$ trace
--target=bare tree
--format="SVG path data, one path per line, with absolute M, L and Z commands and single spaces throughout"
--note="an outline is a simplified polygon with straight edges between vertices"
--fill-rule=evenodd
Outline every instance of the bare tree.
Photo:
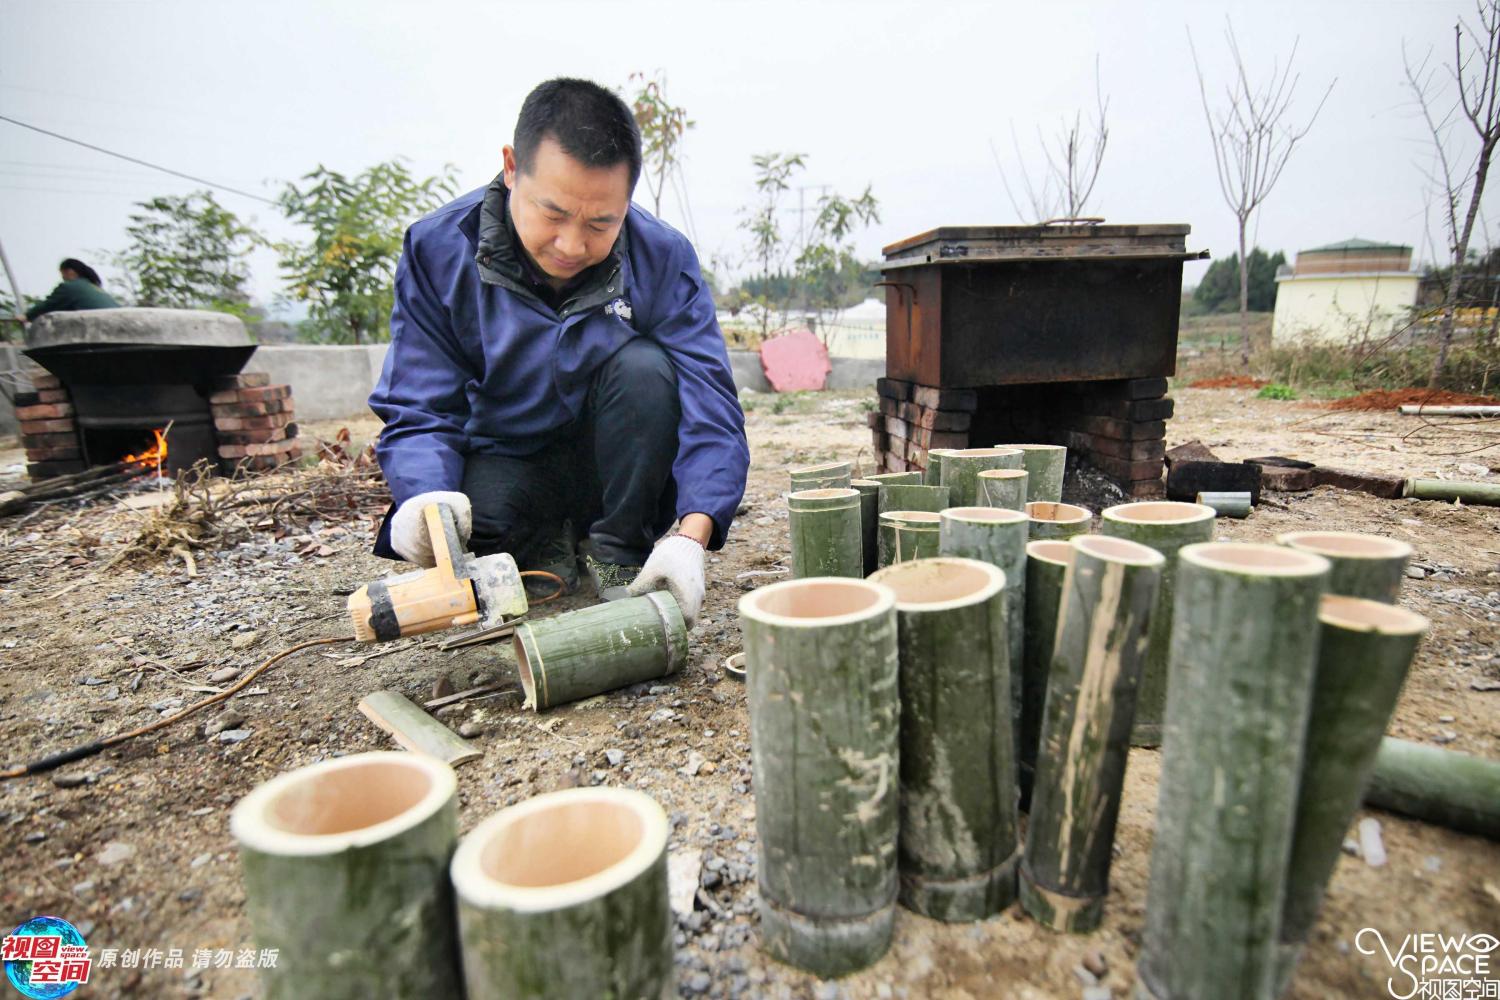
M 1428 56 L 1415 68 L 1402 52 L 1407 81 L 1414 94 L 1433 141 L 1435 169 L 1428 177 L 1443 193 L 1443 218 L 1450 256 L 1450 273 L 1441 316 L 1439 347 L 1428 384 L 1435 387 L 1445 367 L 1455 331 L 1454 317 L 1467 256 L 1494 151 L 1500 137 L 1500 4 L 1500 0 L 1478 0 L 1479 31 L 1460 20 L 1454 25 L 1454 62 L 1442 68 L 1442 77 L 1451 76 L 1457 94 L 1444 100 L 1440 93 L 1438 68 L 1428 69 Z M 1461 116 L 1479 142 L 1476 151 L 1452 133 Z M 1477 56 L 1483 66 L 1473 65 Z
M 1035 181 L 1025 165 L 1027 158 L 1023 152 L 1012 121 L 1011 135 L 1020 173 L 1020 181 L 1030 209 L 1030 214 L 1019 204 L 992 139 L 990 146 L 1008 198 L 1017 215 L 1042 223 L 1061 217 L 1067 219 L 1081 219 L 1098 178 L 1108 138 L 1107 116 L 1108 100 L 1102 95 L 1097 56 L 1095 74 L 1096 105 L 1093 117 L 1086 123 L 1079 108 L 1070 123 L 1064 117 L 1050 140 L 1037 126 L 1037 141 L 1045 166 L 1039 181 Z
M 1230 22 L 1226 19 L 1225 34 L 1234 63 L 1234 75 L 1224 88 L 1221 106 L 1216 110 L 1211 106 L 1204 75 L 1189 31 L 1188 38 L 1215 157 L 1216 172 L 1223 197 L 1236 216 L 1238 228 L 1238 264 L 1240 283 L 1241 364 L 1248 369 L 1250 357 L 1248 309 L 1249 277 L 1246 234 L 1250 218 L 1270 194 L 1281 175 L 1296 144 L 1309 132 L 1337 80 L 1331 81 L 1305 125 L 1298 127 L 1286 124 L 1300 76 L 1292 72 L 1298 42 L 1294 41 L 1284 67 L 1275 61 L 1263 86 L 1252 84 Z

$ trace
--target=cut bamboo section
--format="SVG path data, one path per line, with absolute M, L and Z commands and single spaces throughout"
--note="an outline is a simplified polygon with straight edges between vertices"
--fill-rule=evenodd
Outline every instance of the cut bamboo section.
M 1500 505 L 1500 484 L 1411 478 L 1406 481 L 1403 491 L 1403 496 L 1412 498 L 1493 506 Z
M 1075 535 L 1089 533 L 1092 516 L 1090 511 L 1081 506 L 1047 501 L 1030 501 L 1024 506 L 1031 523 L 1029 536 L 1032 540 L 1067 539 Z
M 423 709 L 399 693 L 387 690 L 370 693 L 358 703 L 358 710 L 407 750 L 428 755 L 453 766 L 484 756 L 481 752 Z
M 1195 498 L 1197 504 L 1212 508 L 1218 516 L 1240 519 L 1248 517 L 1252 508 L 1252 495 L 1248 492 L 1199 492 Z
M 887 585 L 895 592 L 899 637 L 900 681 L 900 827 L 899 842 L 900 902 L 917 913 L 944 921 L 982 920 L 1006 908 L 1015 898 L 1016 866 L 1019 860 L 1005 598 L 1006 576 L 996 565 L 971 559 L 939 558 L 910 561 L 878 571 L 870 581 Z
M 1281 534 L 1276 539 L 1279 544 L 1324 556 L 1333 566 L 1327 592 L 1331 594 L 1367 599 L 1393 604 L 1398 600 L 1407 564 L 1413 553 L 1413 547 L 1405 542 L 1383 536 L 1336 531 L 1301 531 Z
M 1020 897 L 1024 909 L 1045 926 L 1067 933 L 1096 929 L 1102 918 L 1129 747 L 1136 691 L 1149 646 L 1149 632 L 1165 559 L 1158 551 L 1124 539 L 1078 535 L 1071 540 L 1074 558 L 1065 578 L 1050 669 L 1025 852 L 1020 874 Z
M 888 484 L 882 483 L 878 492 L 878 513 L 901 510 L 912 510 L 938 512 L 949 507 L 950 493 L 947 487 L 904 484 Z
M 957 507 L 973 507 L 980 502 L 978 476 L 981 471 L 997 469 L 1021 469 L 1022 453 L 1014 448 L 996 447 L 946 450 L 941 457 L 939 484 L 950 489 L 950 505 Z
M 867 576 L 879 567 L 878 554 L 878 508 L 880 483 L 871 479 L 851 479 L 851 487 L 859 492 L 860 508 L 862 567 L 862 576 Z
M 1023 466 L 1030 476 L 1028 487 L 1033 501 L 1060 502 L 1065 471 L 1067 450 L 1064 446 L 1045 444 L 1009 444 L 999 446 L 1020 449 L 1023 453 Z
M 1101 516 L 1101 534 L 1131 540 L 1157 550 L 1167 559 L 1162 574 L 1158 612 L 1153 621 L 1148 655 L 1136 701 L 1136 714 L 1132 737 L 1132 745 L 1152 747 L 1161 745 L 1168 692 L 1170 648 L 1175 610 L 1174 591 L 1178 565 L 1177 554 L 1184 546 L 1212 541 L 1216 516 L 1213 508 L 1198 504 L 1166 501 L 1128 503 L 1107 508 Z
M 1027 543 L 1026 591 L 1021 688 L 1021 707 L 1018 780 L 1021 811 L 1029 811 L 1032 797 L 1043 713 L 1066 571 L 1072 564 L 1075 551 L 1068 540 L 1041 540 Z
M 1162 1000 L 1204 996 L 1232 1000 L 1264 1000 L 1274 996 L 1278 977 L 1278 939 L 1319 637 L 1319 605 L 1330 564 L 1320 556 L 1271 545 L 1226 542 L 1188 545 L 1178 552 L 1170 687 L 1143 945 L 1138 964 L 1138 992 Z
M 1327 883 L 1337 864 L 1345 836 L 1364 795 L 1382 739 L 1416 650 L 1429 625 L 1426 618 L 1401 608 L 1371 600 L 1325 594 L 1320 611 L 1321 636 L 1299 787 L 1297 810 L 1280 935 L 1282 946 L 1282 988 L 1288 983 L 1299 954 L 1315 922 Z
M 852 488 L 807 490 L 791 493 L 788 498 L 792 572 L 794 578 L 833 576 L 864 577 L 863 533 L 860 492 Z
M 942 473 L 942 457 L 948 453 L 959 449 L 931 449 L 928 453 L 928 463 L 923 476 L 923 484 L 930 486 L 938 486 L 943 484 Z
M 1029 473 L 1023 469 L 995 469 L 981 471 L 978 475 L 978 497 L 975 504 L 1024 512 L 1029 492 Z
M 885 473 L 869 475 L 862 478 L 870 481 L 874 481 L 883 485 L 890 484 L 923 485 L 924 475 L 920 470 Z
M 525 705 L 538 711 L 677 672 L 686 663 L 688 652 L 687 629 L 676 601 L 667 591 L 658 591 L 634 598 L 628 598 L 520 624 L 512 642 L 525 695 Z
M 789 469 L 790 490 L 794 492 L 806 490 L 821 489 L 848 488 L 852 477 L 852 465 L 848 462 L 835 462 Z
M 460 995 L 461 983 L 456 961 L 457 937 L 447 868 L 457 836 L 456 780 L 451 767 L 430 757 L 413 753 L 373 752 L 326 760 L 277 776 L 246 794 L 231 812 L 230 831 L 238 843 L 246 894 L 246 912 L 258 948 L 277 950 L 277 963 L 260 969 L 262 995 L 272 1000 L 299 1000 L 306 997 L 435 997 Z
M 1366 804 L 1500 842 L 1500 761 L 1385 737 L 1380 745 L 1365 799 Z
M 665 854 L 670 825 L 660 806 L 644 792 L 594 786 L 541 794 L 487 818 L 465 837 L 452 859 L 451 875 L 456 894 L 465 984 L 469 1000 L 542 1000 L 553 997 L 675 998 L 672 921 Z
M 775 958 L 824 977 L 843 975 L 873 963 L 888 949 L 893 925 L 897 877 L 900 698 L 895 594 L 882 584 L 845 579 L 808 579 L 770 584 L 741 597 L 738 605 L 745 646 L 758 842 L 759 911 L 763 947 Z
M 914 559 L 934 557 L 940 554 L 940 513 L 909 510 L 893 510 L 879 514 L 879 562 L 881 567 Z
M 948 508 L 940 514 L 939 537 L 939 553 L 944 556 L 979 560 L 997 566 L 1005 575 L 1004 599 L 1006 614 L 1008 662 L 1011 688 L 1011 730 L 1016 739 L 1013 760 L 1020 754 L 1019 733 L 1022 710 L 1022 662 L 1024 650 L 1026 551 L 1029 523 L 1024 514 L 1006 509 L 987 507 Z

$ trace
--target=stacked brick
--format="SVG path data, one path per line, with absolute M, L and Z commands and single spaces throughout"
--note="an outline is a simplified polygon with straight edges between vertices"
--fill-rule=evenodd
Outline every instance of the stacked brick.
M 33 481 L 80 472 L 85 465 L 71 401 L 68 393 L 57 377 L 46 373 L 33 373 L 31 377 L 33 391 L 17 393 L 14 400 L 16 416 L 20 424 L 21 442 L 26 453 L 28 475 Z
M 1009 442 L 1065 444 L 1072 454 L 1111 477 L 1130 498 L 1152 498 L 1164 496 L 1162 480 L 1166 422 L 1174 410 L 1164 377 L 1088 382 L 1071 382 L 987 387 L 980 389 L 940 389 L 894 379 L 877 379 L 880 410 L 869 415 L 873 450 L 883 472 L 925 470 L 930 448 L 986 447 Z
M 222 469 L 227 475 L 239 470 L 254 471 L 272 469 L 302 456 L 290 387 L 286 385 L 271 386 L 267 373 L 247 373 L 218 379 L 210 400 Z

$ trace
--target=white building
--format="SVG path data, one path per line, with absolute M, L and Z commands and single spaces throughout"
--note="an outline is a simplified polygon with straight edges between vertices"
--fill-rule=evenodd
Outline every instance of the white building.
M 1273 340 L 1284 342 L 1294 340 L 1346 341 L 1385 336 L 1407 321 L 1411 307 L 1417 303 L 1421 274 L 1411 268 L 1412 247 L 1378 243 L 1358 238 L 1298 252 L 1294 267 L 1281 269 L 1276 278 L 1278 285 L 1273 324 Z

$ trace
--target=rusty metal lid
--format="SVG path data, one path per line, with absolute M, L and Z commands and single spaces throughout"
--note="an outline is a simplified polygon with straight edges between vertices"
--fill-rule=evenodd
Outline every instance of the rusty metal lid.
M 1114 225 L 1068 220 L 1066 225 L 1047 224 L 1022 226 L 942 226 L 883 247 L 884 263 L 881 270 L 936 264 L 981 264 L 994 261 L 1146 259 L 1186 260 L 1207 258 L 1207 251 L 1187 251 L 1184 246 L 1191 227 L 1186 224 Z

